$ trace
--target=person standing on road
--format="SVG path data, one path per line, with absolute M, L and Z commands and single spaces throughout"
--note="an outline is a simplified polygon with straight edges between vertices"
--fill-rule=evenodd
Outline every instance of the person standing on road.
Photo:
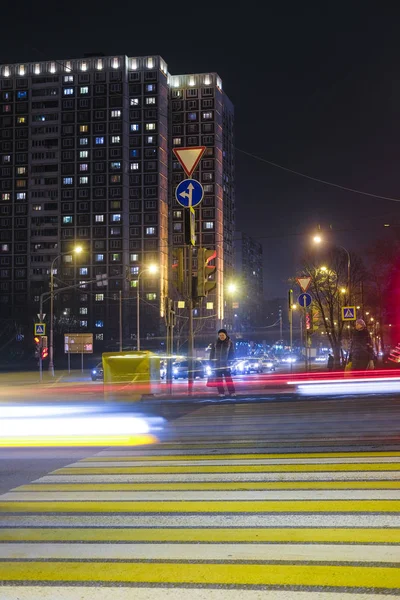
M 225 397 L 223 377 L 225 380 L 229 396 L 234 397 L 236 396 L 235 389 L 233 382 L 229 365 L 234 358 L 234 346 L 225 329 L 220 329 L 218 332 L 218 337 L 216 343 L 211 347 L 210 358 L 211 365 L 216 377 L 218 392 L 220 397 Z
M 357 319 L 353 333 L 349 355 L 349 362 L 351 362 L 351 370 L 357 371 L 360 370 L 364 370 L 374 368 L 374 355 L 371 337 L 367 329 L 365 321 L 362 319 Z

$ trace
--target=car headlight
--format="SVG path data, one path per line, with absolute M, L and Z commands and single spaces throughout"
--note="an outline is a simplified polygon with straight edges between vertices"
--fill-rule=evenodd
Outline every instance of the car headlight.
M 97 370 L 95 369 L 93 369 L 92 372 L 92 374 L 97 374 Z
M 173 373 L 176 374 L 178 373 L 178 368 L 174 367 L 173 369 Z
M 212 370 L 210 366 L 206 366 L 206 373 L 208 376 L 212 374 Z
M 238 370 L 243 371 L 244 369 L 244 363 L 239 363 L 237 366 Z
M 259 363 L 254 363 L 254 367 L 257 368 L 259 367 Z
M 273 367 L 273 363 L 271 362 L 267 362 L 266 364 L 267 368 L 271 368 Z

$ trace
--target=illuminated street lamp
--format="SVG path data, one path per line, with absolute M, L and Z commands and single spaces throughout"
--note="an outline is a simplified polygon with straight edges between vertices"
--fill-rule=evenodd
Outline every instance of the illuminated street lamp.
M 228 290 L 229 294 L 233 294 L 238 290 L 238 286 L 234 282 L 230 282 L 227 287 L 227 292 Z
M 140 351 L 140 277 L 145 273 L 154 274 L 158 272 L 158 265 L 152 264 L 146 268 L 141 271 L 138 276 L 137 285 L 137 351 Z
M 54 266 L 57 260 L 61 257 L 72 253 L 78 254 L 82 253 L 83 249 L 82 246 L 76 246 L 71 250 L 67 252 L 62 253 L 56 256 L 51 263 L 50 270 L 50 319 L 49 354 L 49 369 L 54 377 Z

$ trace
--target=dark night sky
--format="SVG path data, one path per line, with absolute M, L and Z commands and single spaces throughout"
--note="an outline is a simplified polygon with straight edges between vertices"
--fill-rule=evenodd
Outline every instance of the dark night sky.
M 83 56 L 85 52 L 101 51 L 107 54 L 145 55 L 162 54 L 171 73 L 218 71 L 223 80 L 224 88 L 235 105 L 237 147 L 293 169 L 346 186 L 385 196 L 400 197 L 399 167 L 400 111 L 400 8 L 382 8 L 379 2 L 309 3 L 305 6 L 296 2 L 270 3 L 240 3 L 240 10 L 233 10 L 233 3 L 147 3 L 77 3 L 72 0 L 65 3 L 43 2 L 8 5 L 3 8 L 0 24 L 0 63 Z M 238 153 L 237 158 L 237 221 L 243 231 L 256 237 L 262 237 L 265 257 L 265 289 L 267 297 L 286 293 L 288 277 L 292 275 L 311 233 L 319 223 L 323 229 L 331 225 L 336 232 L 330 238 L 352 250 L 363 249 L 372 239 L 392 234 L 382 226 L 384 222 L 397 223 L 400 206 L 395 202 L 373 199 L 328 187 L 287 173 Z

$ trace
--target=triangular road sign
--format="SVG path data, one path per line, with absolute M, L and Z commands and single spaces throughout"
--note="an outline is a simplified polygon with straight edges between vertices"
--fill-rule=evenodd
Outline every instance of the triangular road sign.
M 200 147 L 174 148 L 173 151 L 188 177 L 190 178 L 197 166 L 206 149 L 205 145 Z
M 311 282 L 312 278 L 310 277 L 298 277 L 296 280 L 298 283 L 300 287 L 303 292 L 306 292 Z
M 345 318 L 353 318 L 354 316 L 354 314 L 353 309 L 348 308 L 348 309 L 345 310 L 344 315 Z

